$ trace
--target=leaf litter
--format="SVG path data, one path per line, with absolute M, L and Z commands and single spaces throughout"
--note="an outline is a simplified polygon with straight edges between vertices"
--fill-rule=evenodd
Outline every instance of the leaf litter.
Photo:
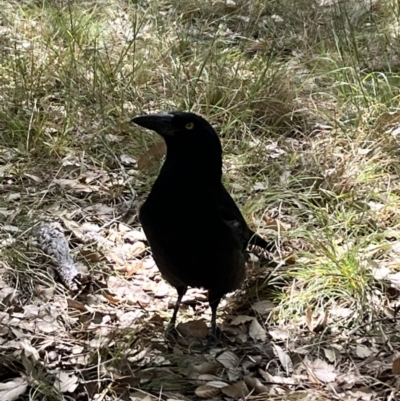
M 341 306 L 332 307 L 330 311 L 307 309 L 303 319 L 291 321 L 275 319 L 275 323 L 268 319 L 277 313 L 277 305 L 267 299 L 255 299 L 243 313 L 222 316 L 221 345 L 210 349 L 204 348 L 208 333 L 209 310 L 203 290 L 193 289 L 184 297 L 177 328 L 178 337 L 172 342 L 164 338 L 164 331 L 176 297 L 175 290 L 163 281 L 149 252 L 143 231 L 137 226 L 130 227 L 118 221 L 104 229 L 100 227 L 114 214 L 112 208 L 97 204 L 85 205 L 80 202 L 82 208 L 75 211 L 75 217 L 55 210 L 52 217 L 61 221 L 56 224 L 57 233 L 63 230 L 71 256 L 67 256 L 68 261 L 83 259 L 90 277 L 89 281 L 79 283 L 79 288 L 69 292 L 59 284 L 56 276 L 43 282 L 32 267 L 30 280 L 42 288 L 40 294 L 47 290 L 51 290 L 46 297 L 28 294 L 0 280 L 0 297 L 3 307 L 1 311 L 0 350 L 14 360 L 24 360 L 29 369 L 13 370 L 15 377 L 0 387 L 0 399 L 16 400 L 30 387 L 35 387 L 38 379 L 35 368 L 38 364 L 54 378 L 54 389 L 59 392 L 77 396 L 90 387 L 92 396 L 101 393 L 103 385 L 88 387 L 96 356 L 101 353 L 103 362 L 98 373 L 105 384 L 113 382 L 114 391 L 122 394 L 126 388 L 125 377 L 129 376 L 132 384 L 131 392 L 138 399 L 153 399 L 149 393 L 156 393 L 160 388 L 171 393 L 193 392 L 200 399 L 227 397 L 237 399 L 253 394 L 267 396 L 310 390 L 340 393 L 348 399 L 374 399 L 364 388 L 371 375 L 399 374 L 399 358 L 391 358 L 392 351 L 388 347 L 379 353 L 375 341 L 368 338 L 337 336 L 331 319 L 345 319 L 353 313 L 351 309 Z M 265 276 L 265 268 L 256 261 L 251 266 L 253 277 Z M 234 299 L 238 297 L 237 293 L 223 302 L 227 311 L 234 312 Z M 74 195 L 77 187 L 69 183 L 63 190 Z M 311 347 L 321 332 L 321 350 Z M 21 230 L 6 230 L 17 237 L 21 242 Z M 1 268 L 4 278 L 9 270 L 4 263 Z M 133 392 L 138 385 L 145 393 Z
M 288 319 L 280 315 L 280 306 L 268 299 L 246 297 L 246 289 L 228 297 L 222 304 L 219 320 L 221 331 L 221 345 L 210 349 L 203 347 L 210 313 L 204 292 L 193 288 L 184 298 L 177 329 L 179 336 L 173 343 L 163 337 L 176 296 L 175 291 L 163 281 L 151 257 L 143 232 L 138 226 L 135 207 L 130 227 L 120 219 L 132 197 L 125 184 L 135 179 L 138 187 L 146 184 L 138 179 L 137 170 L 149 170 L 165 153 L 164 143 L 158 143 L 137 159 L 123 151 L 113 163 L 132 168 L 128 176 L 118 170 L 106 171 L 88 158 L 67 154 L 57 166 L 29 166 L 31 171 L 24 173 L 21 188 L 11 167 L 20 151 L 7 149 L 2 154 L 0 175 L 4 180 L 2 188 L 6 207 L 0 209 L 2 256 L 0 267 L 0 353 L 1 367 L 0 400 L 10 401 L 19 399 L 31 390 L 41 392 L 44 382 L 50 391 L 80 400 L 110 399 L 110 393 L 121 399 L 193 399 L 193 394 L 202 399 L 243 399 L 251 395 L 255 399 L 275 398 L 279 399 L 304 398 L 356 400 L 397 399 L 399 392 L 400 359 L 396 316 L 399 282 L 398 265 L 392 263 L 398 256 L 398 232 L 387 233 L 390 252 L 386 255 L 372 253 L 373 274 L 388 294 L 388 308 L 392 314 L 383 327 L 362 314 L 357 306 L 343 303 L 320 307 L 314 304 L 304 311 L 299 310 Z M 90 277 L 69 292 L 54 273 L 54 267 L 32 243 L 32 227 L 44 218 L 64 232 L 75 270 Z M 328 195 L 348 161 L 350 174 L 341 186 L 351 186 L 352 178 L 359 173 L 340 150 L 335 161 L 322 166 L 324 180 L 320 186 Z M 296 220 L 282 208 L 268 210 L 259 221 L 261 233 L 290 231 L 296 227 Z M 122 11 L 110 18 L 110 29 L 126 42 L 135 38 L 128 16 Z M 249 288 L 260 278 L 278 280 L 280 272 L 267 270 L 257 258 L 249 265 Z M 294 265 L 301 260 L 296 250 L 310 250 L 310 245 L 294 237 L 287 251 L 284 243 L 282 255 Z M 291 151 L 280 142 L 270 141 L 263 149 L 266 161 L 282 159 Z M 239 1 L 222 2 L 212 2 L 212 12 L 241 10 Z M 289 184 L 293 171 L 282 169 L 280 177 L 281 184 Z M 334 134 L 332 126 L 320 124 L 316 135 Z M 385 208 L 383 202 L 370 203 L 371 216 Z M 151 41 L 149 21 L 137 35 Z M 359 146 L 356 151 L 359 158 L 368 156 L 374 149 Z M 221 27 L 217 27 L 229 41 L 236 27 Z M 79 129 L 79 141 L 95 136 L 94 131 Z M 123 135 L 106 134 L 109 143 L 123 143 Z M 266 183 L 258 182 L 252 188 L 255 193 L 268 190 Z M 373 305 L 387 301 L 377 289 L 376 297 L 370 300 Z M 399 214 L 397 210 L 386 208 L 388 222 Z M 302 282 L 293 282 L 290 289 L 294 293 L 301 291 Z M 52 106 L 64 120 L 64 108 Z M 47 135 L 58 131 L 59 127 L 47 127 Z M 248 300 L 246 305 L 236 305 L 242 298 Z M 393 137 L 399 128 L 392 127 L 389 131 Z M 283 18 L 274 14 L 271 19 L 278 22 Z M 29 21 L 23 21 L 24 29 L 29 30 Z M 15 43 L 28 48 L 31 42 L 21 43 Z M 91 120 L 90 125 L 96 126 L 100 121 Z M 238 22 L 249 17 L 239 15 Z M 7 33 L 5 29 L 2 34 L 6 43 Z M 355 326 L 347 327 L 351 318 Z M 308 146 L 305 140 L 297 146 Z

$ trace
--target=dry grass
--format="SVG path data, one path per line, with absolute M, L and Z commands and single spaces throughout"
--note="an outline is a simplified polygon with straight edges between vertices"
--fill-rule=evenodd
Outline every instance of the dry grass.
M 281 327 L 298 340 L 280 342 L 287 352 L 305 346 L 313 357 L 326 358 L 328 345 L 346 343 L 338 352 L 351 354 L 358 343 L 386 356 L 379 361 L 390 364 L 399 345 L 393 322 L 400 286 L 397 279 L 400 232 L 399 172 L 400 86 L 399 10 L 395 1 L 219 1 L 215 0 L 153 1 L 9 1 L 2 5 L 0 20 L 0 175 L 2 182 L 0 204 L 3 284 L 18 292 L 18 302 L 2 290 L 3 316 L 20 313 L 25 304 L 60 305 L 70 297 L 59 284 L 51 295 L 42 297 L 44 289 L 55 285 L 31 242 L 31 229 L 40 219 L 60 219 L 71 236 L 71 247 L 80 254 L 79 230 L 85 222 L 101 226 L 124 212 L 135 188 L 138 201 L 146 194 L 157 171 L 141 172 L 125 156 L 137 159 L 157 138 L 142 135 L 129 124 L 130 116 L 150 111 L 189 110 L 206 116 L 219 130 L 225 152 L 225 181 L 252 226 L 280 243 L 279 259 L 288 261 L 284 268 L 273 270 L 268 277 L 257 271 L 242 299 L 246 312 L 255 299 L 273 299 L 276 308 L 260 322 L 270 328 Z M 156 313 L 142 311 L 133 331 L 107 328 L 103 343 L 88 322 L 93 316 L 75 322 L 64 320 L 60 343 L 85 339 L 91 347 L 82 349 L 79 394 L 56 389 L 49 377 L 62 370 L 71 371 L 75 363 L 58 364 L 42 352 L 30 363 L 25 355 L 4 347 L 2 381 L 20 372 L 30 377 L 28 399 L 89 399 L 87 394 L 103 394 L 104 399 L 128 399 L 128 390 L 138 386 L 159 395 L 163 390 L 169 397 L 193 397 L 194 382 L 185 358 L 172 360 L 159 336 L 162 330 Z M 377 370 L 361 369 L 374 400 L 395 395 L 395 381 L 385 388 Z M 121 277 L 111 266 L 91 261 L 89 271 L 106 288 L 109 277 Z M 322 332 L 309 332 L 311 307 L 316 315 L 330 314 Z M 359 353 L 334 366 L 341 374 L 354 370 Z M 109 300 L 107 312 L 114 320 L 125 307 Z M 116 241 L 118 229 L 115 224 L 104 232 Z M 148 352 L 155 331 L 158 349 Z M 235 352 L 251 353 L 251 346 L 244 345 Z M 97 283 L 88 291 L 98 294 L 103 287 Z M 135 209 L 129 221 L 136 228 Z M 327 385 L 325 396 L 333 396 Z M 354 386 L 349 397 L 357 396 Z M 91 208 L 102 204 L 102 211 Z

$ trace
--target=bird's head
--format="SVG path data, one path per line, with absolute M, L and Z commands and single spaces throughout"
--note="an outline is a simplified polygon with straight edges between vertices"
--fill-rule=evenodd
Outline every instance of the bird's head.
M 167 152 L 177 154 L 182 157 L 188 156 L 195 158 L 199 154 L 206 162 L 209 156 L 221 159 L 222 155 L 222 151 L 220 141 L 218 136 L 210 124 L 203 118 L 193 113 L 185 112 L 172 112 L 167 114 L 153 114 L 134 117 L 131 121 L 136 124 L 143 127 L 156 132 L 163 137 L 167 145 Z

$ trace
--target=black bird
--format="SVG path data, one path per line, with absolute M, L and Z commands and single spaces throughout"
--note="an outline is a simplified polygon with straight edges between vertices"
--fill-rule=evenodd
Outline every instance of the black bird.
M 181 300 L 189 287 L 200 287 L 208 290 L 208 298 L 212 313 L 212 336 L 216 339 L 216 313 L 219 302 L 225 294 L 239 288 L 245 277 L 245 268 L 246 248 L 249 243 L 269 250 L 273 250 L 273 245 L 268 243 L 250 229 L 236 204 L 222 184 L 222 150 L 219 138 L 210 124 L 203 118 L 193 113 L 179 112 L 172 112 L 168 114 L 155 114 L 133 117 L 132 122 L 158 133 L 165 140 L 167 147 L 166 159 L 147 199 L 140 209 L 139 218 L 151 248 L 154 259 L 163 277 L 177 289 L 178 295 L 169 328 L 174 327 Z

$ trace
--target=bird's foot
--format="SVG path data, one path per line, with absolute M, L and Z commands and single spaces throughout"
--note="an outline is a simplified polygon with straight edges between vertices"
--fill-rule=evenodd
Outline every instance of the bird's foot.
M 206 348 L 211 348 L 217 346 L 219 343 L 219 339 L 214 335 L 212 334 L 208 336 L 206 344 Z
M 164 333 L 164 336 L 166 340 L 172 340 L 176 341 L 178 334 L 176 327 L 175 328 L 175 323 L 171 322 L 170 322 L 167 327 Z
M 219 339 L 221 332 L 219 328 L 217 327 L 213 330 L 212 330 L 210 334 L 207 338 L 207 339 L 206 347 L 213 347 L 219 344 L 220 343 Z

